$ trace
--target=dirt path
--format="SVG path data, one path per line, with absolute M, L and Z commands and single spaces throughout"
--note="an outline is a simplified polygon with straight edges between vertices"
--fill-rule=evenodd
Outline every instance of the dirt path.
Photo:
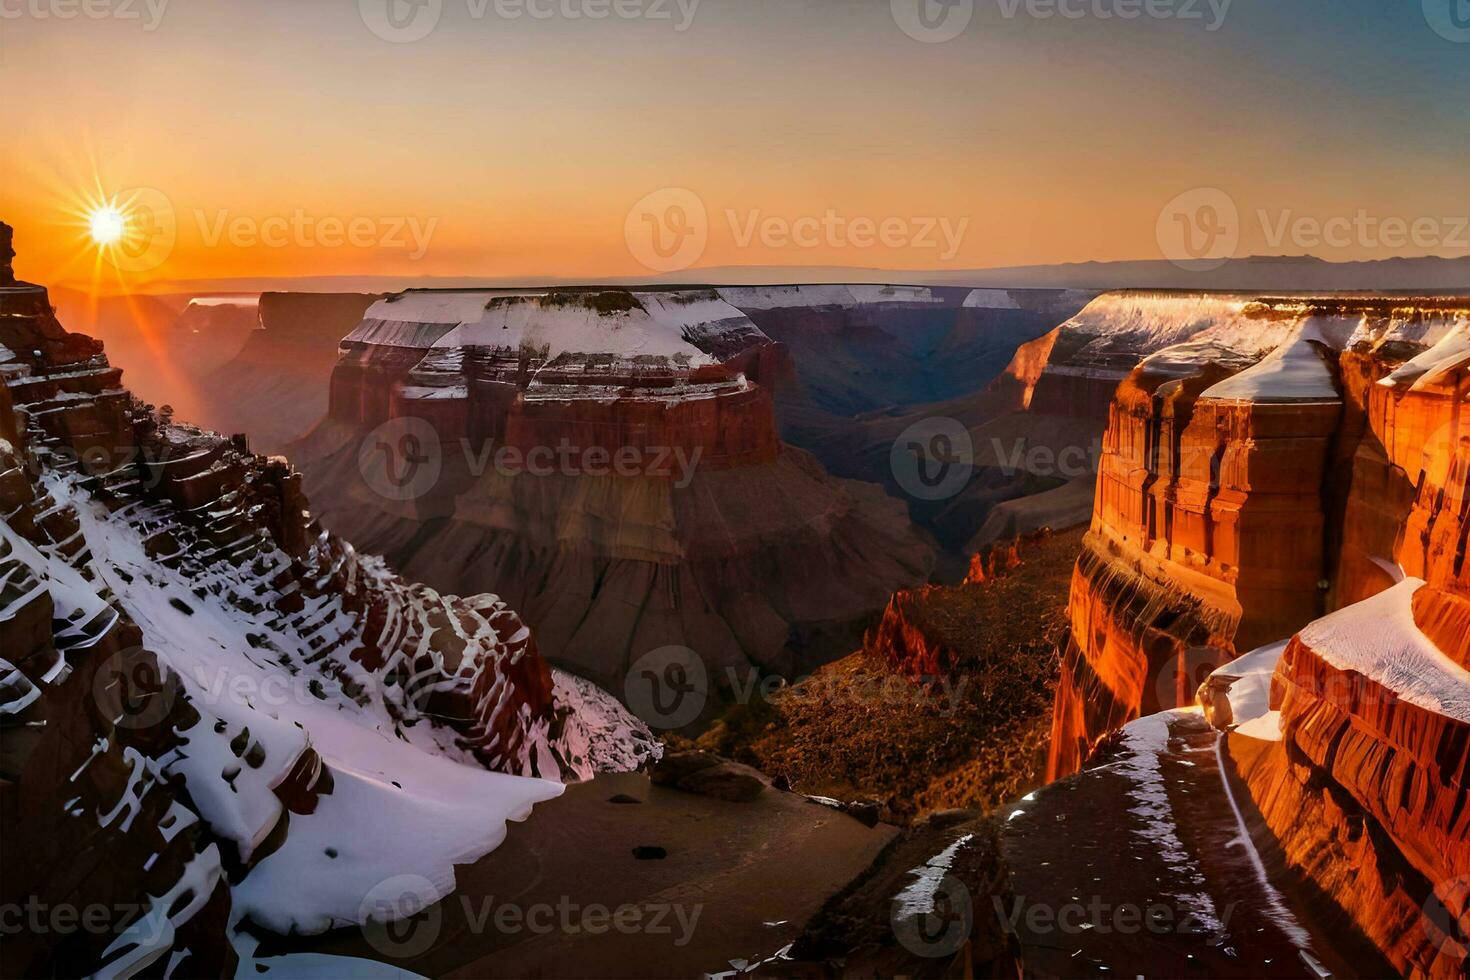
M 991 911 L 1015 924 L 1029 974 L 1062 977 L 1304 977 L 1373 975 L 1379 965 L 1347 960 L 1295 910 L 1292 895 L 1277 881 L 1269 883 L 1242 831 L 1235 806 L 1242 791 L 1222 780 L 1215 733 L 1199 713 L 1184 711 L 1148 719 L 1126 731 L 1123 744 L 1107 764 L 1062 781 L 1002 811 L 1002 850 L 1012 870 L 1016 902 Z
M 526 823 L 511 825 L 508 840 L 484 859 L 459 869 L 457 893 L 406 925 L 388 930 L 344 930 L 313 939 L 265 942 L 261 955 L 289 951 L 335 953 L 376 959 L 428 977 L 693 977 L 728 969 L 730 959 L 757 960 L 771 955 L 791 941 L 826 899 L 868 867 L 897 831 L 884 824 L 871 829 L 846 815 L 796 795 L 768 789 L 753 803 L 732 803 L 652 786 L 645 775 L 606 776 L 571 788 L 561 798 L 539 806 Z M 646 847 L 663 848 L 665 858 L 638 859 L 633 850 Z M 610 803 L 617 796 L 641 803 Z

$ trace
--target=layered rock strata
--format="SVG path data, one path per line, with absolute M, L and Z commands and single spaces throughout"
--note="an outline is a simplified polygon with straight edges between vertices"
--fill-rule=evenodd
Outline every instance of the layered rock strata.
M 330 526 L 415 576 L 446 589 L 497 589 L 527 617 L 548 657 L 598 682 L 620 689 L 629 664 L 671 644 L 696 650 L 714 679 L 751 666 L 785 673 L 841 650 L 895 589 L 924 580 L 932 564 L 932 551 L 909 527 L 901 506 L 873 486 L 833 480 L 809 455 L 781 444 L 775 425 L 771 385 L 784 368 L 784 350 L 715 291 L 413 291 L 383 300 L 344 341 L 332 384 L 331 419 L 301 444 L 312 492 Z M 438 473 L 400 494 L 383 480 L 395 446 L 409 446 Z
M 1149 356 L 1117 386 L 1101 460 L 1093 524 L 1074 580 L 1072 641 L 1065 657 L 1054 723 L 1051 772 L 1060 776 L 1076 769 L 1097 737 L 1137 716 L 1190 702 L 1205 673 L 1245 651 L 1289 633 L 1327 610 L 1333 582 L 1343 575 L 1345 515 L 1392 503 L 1368 504 L 1346 492 L 1353 466 L 1370 471 L 1354 439 L 1366 409 L 1352 407 L 1364 386 L 1350 375 L 1368 361 L 1389 369 L 1455 330 L 1457 301 L 1215 298 L 1201 309 L 1196 298 L 1161 299 L 1151 326 L 1141 299 L 1115 310 L 1123 342 L 1103 333 L 1086 346 L 1111 358 L 1118 347 L 1186 339 Z
M 1065 775 L 1117 740 L 1107 734 L 1142 713 L 1127 733 L 1177 716 L 1151 713 L 1188 702 L 1199 673 L 1211 671 L 1197 695 L 1220 738 L 1218 757 L 1237 821 L 1254 838 L 1256 869 L 1304 962 L 1325 951 L 1307 935 L 1329 939 L 1333 952 L 1360 948 L 1406 977 L 1458 977 L 1470 966 L 1470 582 L 1465 565 L 1470 461 L 1470 346 L 1463 298 L 1334 297 L 1260 300 L 1244 305 L 1231 342 L 1203 344 L 1200 337 L 1147 358 L 1117 389 L 1099 482 L 1095 519 L 1073 582 L 1071 645 L 1063 662 L 1053 726 L 1051 770 Z M 1185 838 L 1207 836 L 1209 821 L 1180 796 L 1163 810 Z M 1281 325 L 1284 335 L 1265 352 L 1241 345 L 1250 323 Z M 1232 886 L 1210 879 L 1208 891 Z
M 404 581 L 315 525 L 290 464 L 250 453 L 244 444 L 160 419 L 131 397 L 96 341 L 61 329 L 42 287 L 0 281 L 0 835 L 4 840 L 3 903 L 33 917 L 0 947 L 5 975 L 232 975 L 238 924 L 310 932 L 364 921 L 372 886 L 397 874 L 420 875 L 430 902 L 452 888 L 455 863 L 490 850 L 533 803 L 560 792 L 553 780 L 636 764 L 651 753 L 647 733 L 605 696 L 549 669 L 515 612 L 495 596 L 453 597 Z M 352 829 L 369 813 L 373 832 Z

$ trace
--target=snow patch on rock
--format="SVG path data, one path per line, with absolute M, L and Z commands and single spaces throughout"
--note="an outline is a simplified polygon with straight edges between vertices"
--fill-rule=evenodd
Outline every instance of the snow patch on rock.
M 1408 578 L 1392 588 L 1315 621 L 1300 632 L 1299 639 L 1316 655 L 1336 669 L 1355 671 L 1395 692 L 1401 699 L 1429 711 L 1470 725 L 1470 672 L 1446 655 L 1419 628 L 1413 617 L 1413 596 L 1426 584 L 1422 579 Z

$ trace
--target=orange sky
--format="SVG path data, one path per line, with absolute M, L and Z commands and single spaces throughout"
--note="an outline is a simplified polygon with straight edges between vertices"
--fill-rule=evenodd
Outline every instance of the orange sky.
M 1335 260 L 1470 252 L 1470 235 L 1452 221 L 1470 210 L 1464 164 L 1470 153 L 1470 49 L 1432 32 L 1415 3 L 1385 5 L 1369 0 L 1236 0 L 1217 31 L 1185 20 L 1037 19 L 982 0 L 963 34 L 942 44 L 919 43 L 900 31 L 886 1 L 702 0 L 685 30 L 672 0 L 672 20 L 475 17 L 469 0 L 445 0 L 438 28 L 416 43 L 387 43 L 369 30 L 355 3 L 166 1 L 152 30 L 144 0 L 132 0 L 144 19 L 36 17 L 56 0 L 0 0 L 0 51 L 7 147 L 0 169 L 0 216 L 18 227 L 21 276 L 52 283 L 87 281 L 98 261 L 75 212 L 102 195 L 157 202 L 169 238 L 102 277 L 136 287 L 158 279 L 329 275 L 591 277 L 654 272 L 629 241 L 629 210 L 653 191 L 684 187 L 705 213 L 696 265 L 844 265 L 926 270 L 1161 256 L 1160 211 L 1180 192 L 1219 187 L 1238 210 L 1239 254 L 1311 252 Z M 1353 221 L 1347 235 L 1313 237 L 1296 219 Z M 1420 226 L 1419 242 L 1382 234 L 1384 219 Z M 890 231 L 866 243 L 863 226 Z

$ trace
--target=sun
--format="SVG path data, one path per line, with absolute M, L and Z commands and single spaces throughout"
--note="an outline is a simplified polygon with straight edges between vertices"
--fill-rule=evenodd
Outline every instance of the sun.
M 114 206 L 107 205 L 98 207 L 91 212 L 88 218 L 90 236 L 96 244 L 105 246 L 114 244 L 121 240 L 126 230 L 126 220 L 122 212 Z

